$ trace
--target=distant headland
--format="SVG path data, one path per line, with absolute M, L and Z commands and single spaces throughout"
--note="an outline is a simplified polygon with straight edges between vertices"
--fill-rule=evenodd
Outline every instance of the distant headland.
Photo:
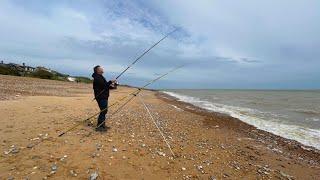
M 89 78 L 80 76 L 71 76 L 67 74 L 64 74 L 46 67 L 40 66 L 34 67 L 26 65 L 25 63 L 19 64 L 8 62 L 10 63 L 5 63 L 2 59 L 0 62 L 0 74 L 4 75 L 21 76 L 39 78 L 43 79 L 47 79 L 63 81 L 78 82 L 86 83 L 90 83 L 93 81 Z

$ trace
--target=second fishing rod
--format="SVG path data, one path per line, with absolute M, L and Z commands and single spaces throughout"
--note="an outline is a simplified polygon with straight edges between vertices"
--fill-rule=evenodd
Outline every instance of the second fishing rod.
M 182 66 L 177 67 L 166 73 L 151 81 L 144 86 L 140 88 L 135 92 L 131 93 L 132 97 L 131 97 L 123 104 L 114 112 L 113 112 L 109 118 L 117 113 L 126 105 L 134 98 L 146 87 L 162 78 L 168 75 L 168 74 L 173 72 L 185 66 L 186 65 L 182 65 Z M 100 123 L 97 127 L 97 128 L 101 126 L 106 120 L 104 120 L 104 121 Z
M 138 88 L 138 89 L 129 94 L 122 97 L 112 104 L 107 107 L 108 108 L 103 109 L 100 111 L 85 119 L 81 121 L 72 127 L 58 135 L 59 138 L 68 132 L 72 131 L 72 130 L 81 125 L 81 123 L 87 121 L 96 116 L 102 112 L 106 111 L 109 108 L 118 104 L 128 97 L 132 96 L 131 98 L 127 100 L 124 104 L 113 113 L 112 114 L 111 116 L 117 113 L 123 107 L 128 103 L 137 95 L 145 88 L 153 83 L 166 76 L 170 73 L 171 73 L 185 66 L 186 65 L 181 65 L 183 66 L 179 66 L 158 77 L 150 81 L 143 86 Z M 102 123 L 97 126 L 100 127 Z
M 170 32 L 163 37 L 149 48 L 145 51 L 139 56 L 128 66 L 114 79 L 117 80 L 129 69 L 136 63 L 145 55 L 152 49 L 156 46 L 162 41 L 167 38 L 170 34 L 174 33 L 177 29 L 174 29 L 174 30 Z M 96 100 L 98 97 L 106 91 L 106 89 L 105 89 L 103 90 L 99 93 L 99 94 L 94 97 L 92 101 Z

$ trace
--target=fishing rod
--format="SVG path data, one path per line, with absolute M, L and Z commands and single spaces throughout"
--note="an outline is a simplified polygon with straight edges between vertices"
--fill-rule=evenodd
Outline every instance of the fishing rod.
M 180 66 L 179 66 L 166 73 L 151 81 L 141 88 L 137 88 L 139 89 L 135 92 L 137 93 L 132 93 L 132 97 L 129 99 L 121 106 L 113 113 L 109 116 L 109 118 L 116 114 L 118 112 L 127 104 L 135 97 L 146 87 L 160 79 L 168 75 L 168 74 L 173 72 L 185 66 L 186 65 L 182 65 Z M 107 120 L 105 120 L 101 122 L 97 127 L 98 128 Z
M 138 94 L 145 88 L 151 84 L 173 72 L 185 66 L 186 65 L 181 65 L 183 66 L 179 66 L 160 76 L 150 81 L 143 86 L 139 88 L 133 92 L 119 99 L 114 103 L 108 106 L 107 108 L 103 109 L 100 111 L 85 119 L 81 121 L 72 127 L 58 135 L 59 138 L 68 132 L 72 131 L 72 130 L 81 125 L 81 123 L 87 121 L 96 116 L 102 112 L 106 111 L 109 108 L 117 104 L 118 104 L 125 99 L 130 96 L 133 96 L 127 102 L 115 111 L 109 118 L 116 113 L 129 102 Z M 102 123 L 97 126 L 100 127 L 104 121 Z
M 167 38 L 170 34 L 174 33 L 177 29 L 177 28 L 167 34 L 162 38 L 158 41 L 145 51 L 139 56 L 128 66 L 114 79 L 117 80 L 129 69 L 136 63 L 146 54 L 152 49 L 156 46 L 162 41 Z M 92 101 L 93 101 L 99 97 L 102 93 L 106 91 L 106 89 L 105 89 L 101 91 L 98 95 L 94 97 Z
M 154 44 L 148 49 L 138 57 L 125 69 L 115 78 L 118 79 L 123 75 L 121 74 L 123 74 L 131 67 L 140 59 L 152 49 L 156 46 L 162 41 L 165 39 L 171 34 L 177 30 L 178 29 L 174 29 L 174 30 L 165 35 L 164 37 Z

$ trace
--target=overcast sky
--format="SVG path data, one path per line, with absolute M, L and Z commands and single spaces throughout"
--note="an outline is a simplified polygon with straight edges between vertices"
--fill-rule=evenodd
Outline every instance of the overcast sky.
M 119 82 L 135 85 L 139 85 L 176 66 L 187 63 L 188 66 L 170 75 L 152 87 L 159 88 L 270 88 L 274 89 L 289 88 L 299 89 L 308 88 L 320 88 L 320 0 L 272 0 L 243 0 L 239 1 L 229 0 L 190 1 L 186 0 L 167 1 L 163 0 L 143 1 L 124 0 L 92 1 L 86 0 L 64 1 L 0 0 L 0 58 L 9 61 L 19 63 L 23 62 L 35 66 L 46 66 L 68 74 L 75 75 L 91 76 L 93 66 L 98 64 L 104 66 L 106 70 L 105 76 L 109 79 L 113 78 L 140 54 L 167 33 L 176 28 L 180 28 L 175 33 L 150 52 L 121 78 Z

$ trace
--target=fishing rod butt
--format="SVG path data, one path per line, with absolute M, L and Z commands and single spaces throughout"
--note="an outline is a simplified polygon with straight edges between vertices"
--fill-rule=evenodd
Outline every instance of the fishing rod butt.
M 58 135 L 58 137 L 60 137 L 64 135 L 66 133 L 64 132 Z

